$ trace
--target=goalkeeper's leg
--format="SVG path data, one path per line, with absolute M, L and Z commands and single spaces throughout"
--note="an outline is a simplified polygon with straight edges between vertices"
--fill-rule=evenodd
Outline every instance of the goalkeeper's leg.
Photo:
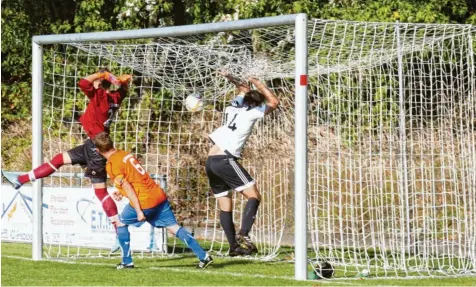
M 106 185 L 105 181 L 106 179 L 91 178 L 96 197 L 98 198 L 107 216 L 117 231 L 118 231 L 117 226 L 119 221 L 117 205 L 116 204 L 107 191 Z
M 15 189 L 19 189 L 23 184 L 39 179 L 46 177 L 56 172 L 59 168 L 65 164 L 71 164 L 71 160 L 70 156 L 67 151 L 56 155 L 49 161 L 42 164 L 36 168 L 27 173 L 21 175 L 17 177 L 5 176 L 8 180 L 13 186 Z
M 96 148 L 91 140 L 87 140 L 84 145 L 83 156 L 86 160 L 87 167 L 85 172 L 85 176 L 90 178 L 91 182 L 92 182 L 96 197 L 99 199 L 106 214 L 117 231 L 118 220 L 118 210 L 116 204 L 107 191 L 106 183 L 107 177 L 106 168 L 106 159 L 99 154 L 96 150 Z

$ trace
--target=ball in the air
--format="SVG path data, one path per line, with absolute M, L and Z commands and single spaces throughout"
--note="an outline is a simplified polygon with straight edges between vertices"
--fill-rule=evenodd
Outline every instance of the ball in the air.
M 186 99 L 185 100 L 185 105 L 187 110 L 191 112 L 197 112 L 203 110 L 204 105 L 200 95 L 199 93 L 195 93 L 188 95 Z

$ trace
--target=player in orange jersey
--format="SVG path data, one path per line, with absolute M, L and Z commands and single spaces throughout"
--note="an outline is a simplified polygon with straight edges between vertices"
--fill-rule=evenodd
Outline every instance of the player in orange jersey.
M 117 265 L 117 269 L 130 268 L 134 267 L 130 250 L 130 234 L 128 229 L 128 225 L 140 226 L 146 221 L 156 227 L 164 227 L 180 239 L 196 254 L 200 261 L 197 268 L 205 268 L 212 263 L 212 259 L 200 246 L 190 233 L 184 228 L 178 225 L 165 193 L 159 185 L 154 182 L 146 171 L 132 154 L 122 150 L 116 150 L 110 137 L 105 131 L 96 135 L 93 141 L 99 152 L 107 159 L 106 168 L 107 173 L 114 182 L 115 187 L 119 190 L 112 194 L 115 200 L 121 200 L 123 196 L 127 197 L 130 203 L 126 206 L 120 215 L 119 218 L 123 226 L 118 226 L 117 230 L 119 242 L 122 250 L 122 262 Z

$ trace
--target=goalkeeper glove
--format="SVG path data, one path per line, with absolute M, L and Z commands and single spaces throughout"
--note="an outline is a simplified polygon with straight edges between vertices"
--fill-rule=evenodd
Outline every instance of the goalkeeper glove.
M 122 84 L 128 84 L 132 77 L 132 75 L 128 74 L 124 74 L 120 76 L 116 79 Z
M 115 76 L 111 73 L 107 71 L 100 71 L 98 74 L 99 77 L 104 79 L 115 85 L 120 85 L 121 83 L 116 76 Z

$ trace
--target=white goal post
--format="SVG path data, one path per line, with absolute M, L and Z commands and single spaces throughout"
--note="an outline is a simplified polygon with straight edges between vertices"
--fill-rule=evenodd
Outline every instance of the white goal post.
M 32 129 L 32 165 L 37 166 L 43 163 L 43 84 L 43 54 L 42 45 L 70 43 L 79 43 L 95 41 L 108 41 L 165 37 L 194 35 L 204 33 L 222 32 L 236 30 L 245 30 L 283 25 L 295 25 L 295 111 L 295 178 L 294 182 L 295 188 L 295 205 L 300 207 L 295 209 L 295 278 L 301 280 L 306 279 L 307 271 L 307 202 L 306 198 L 307 192 L 307 64 L 307 15 L 303 14 L 290 15 L 217 23 L 171 27 L 109 32 L 55 35 L 34 36 L 32 40 L 32 88 L 33 92 L 32 111 L 33 124 Z M 42 224 L 42 180 L 37 180 L 33 185 L 33 260 L 42 260 L 43 237 Z

